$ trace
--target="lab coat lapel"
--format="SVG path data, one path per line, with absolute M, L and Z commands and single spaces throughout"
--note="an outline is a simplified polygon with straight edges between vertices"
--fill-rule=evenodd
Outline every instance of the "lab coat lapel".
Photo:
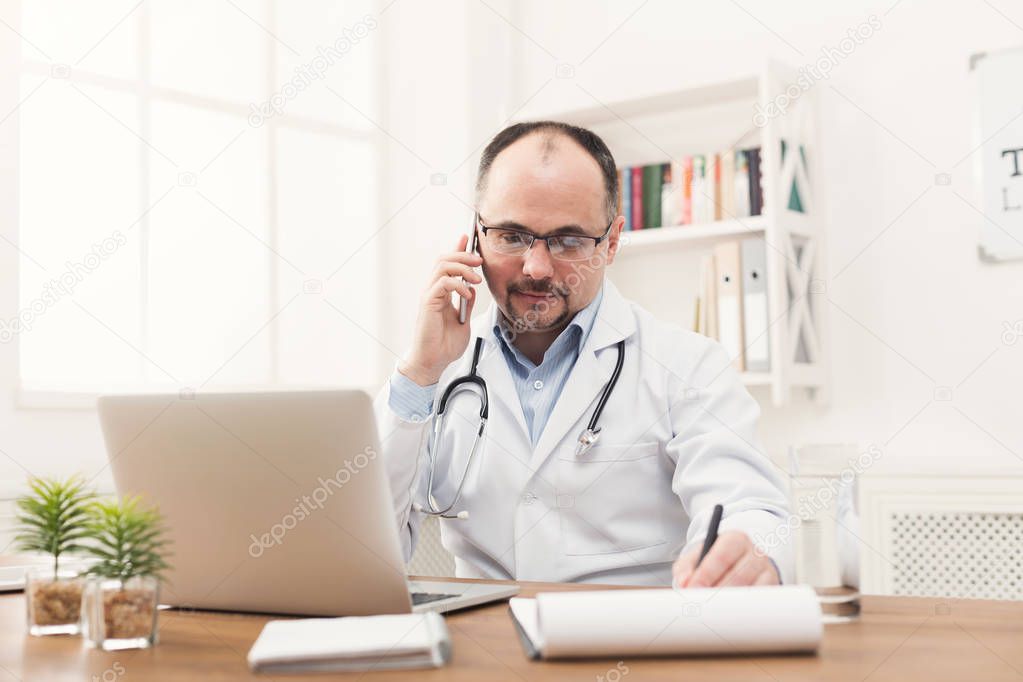
M 630 306 L 609 280 L 605 279 L 603 298 L 591 331 L 553 409 L 534 451 L 530 466 L 536 469 L 546 460 L 568 434 L 570 445 L 575 443 L 579 433 L 586 427 L 600 394 L 612 375 L 617 353 L 615 346 L 617 342 L 633 335 L 636 328 L 634 316 Z

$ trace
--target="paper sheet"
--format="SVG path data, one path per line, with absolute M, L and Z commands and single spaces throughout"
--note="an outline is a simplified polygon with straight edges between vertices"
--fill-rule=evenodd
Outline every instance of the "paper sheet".
M 513 615 L 544 658 L 559 658 L 632 655 L 723 654 L 814 651 L 819 645 L 822 633 L 821 613 L 815 592 L 808 586 L 703 588 L 677 591 L 670 589 L 624 590 L 542 593 L 535 599 L 514 598 L 510 603 Z

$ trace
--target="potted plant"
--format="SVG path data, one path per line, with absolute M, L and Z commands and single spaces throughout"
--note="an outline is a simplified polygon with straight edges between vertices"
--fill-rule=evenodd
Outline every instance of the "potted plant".
M 19 551 L 47 553 L 53 557 L 52 566 L 33 567 L 26 572 L 25 585 L 28 629 L 31 635 L 78 634 L 81 628 L 81 609 L 83 582 L 80 572 L 61 567 L 60 557 L 82 551 L 81 541 L 86 537 L 89 517 L 88 509 L 94 497 L 80 476 L 64 480 L 29 478 L 30 493 L 16 500 L 18 531 L 14 539 Z
M 92 507 L 89 531 L 92 540 L 84 550 L 97 561 L 88 571 L 89 577 L 83 600 L 86 639 L 89 644 L 107 650 L 148 647 L 156 643 L 160 577 L 167 568 L 165 529 L 159 512 L 153 508 L 144 508 L 139 497 L 127 497 L 122 500 L 96 502 Z

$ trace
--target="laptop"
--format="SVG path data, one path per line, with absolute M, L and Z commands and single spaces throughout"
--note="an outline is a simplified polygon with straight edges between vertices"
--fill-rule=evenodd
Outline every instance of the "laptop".
M 284 614 L 338 616 L 453 610 L 511 597 L 518 592 L 517 586 L 439 581 L 409 582 L 399 541 L 396 511 L 380 450 L 371 400 L 366 392 L 353 390 L 307 390 L 299 391 L 109 395 L 98 398 L 98 412 L 116 488 L 120 495 L 142 495 L 148 504 L 157 505 L 167 524 L 171 569 L 165 574 L 160 601 L 175 607 Z

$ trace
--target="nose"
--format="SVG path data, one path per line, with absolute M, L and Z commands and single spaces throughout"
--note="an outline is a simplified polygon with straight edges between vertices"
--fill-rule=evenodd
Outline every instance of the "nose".
M 538 239 L 533 242 L 529 249 L 523 257 L 523 274 L 535 280 L 539 280 L 552 277 L 554 272 L 553 261 L 545 241 Z

